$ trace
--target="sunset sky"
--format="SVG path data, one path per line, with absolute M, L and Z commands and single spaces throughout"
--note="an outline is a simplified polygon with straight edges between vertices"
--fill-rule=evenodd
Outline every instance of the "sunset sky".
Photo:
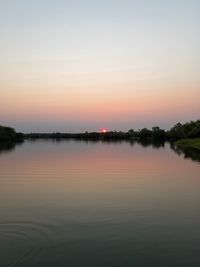
M 195 0 L 56 0 L 0 0 L 0 124 L 15 127 L 18 131 L 29 132 L 61 131 L 66 132 L 95 131 L 104 128 L 111 130 L 126 130 L 158 125 L 164 128 L 168 128 L 178 121 L 182 122 L 199 119 L 200 113 L 200 1 Z

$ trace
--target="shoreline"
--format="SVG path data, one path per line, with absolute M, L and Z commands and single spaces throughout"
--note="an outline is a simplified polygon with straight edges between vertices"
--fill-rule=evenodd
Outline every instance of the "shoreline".
M 200 150 L 200 138 L 195 138 L 191 139 L 181 139 L 175 142 L 175 143 L 178 147 L 189 148 L 193 148 L 199 150 Z

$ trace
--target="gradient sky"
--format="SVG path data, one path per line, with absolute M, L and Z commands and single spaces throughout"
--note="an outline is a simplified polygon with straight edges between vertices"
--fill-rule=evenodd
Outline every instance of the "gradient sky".
M 70 132 L 98 130 L 105 127 L 111 130 L 126 130 L 133 128 L 151 127 L 157 125 L 168 128 L 178 121 L 183 122 L 200 118 L 200 36 L 199 32 L 200 24 L 200 1 L 195 0 L 56 0 L 0 0 L 0 124 L 13 126 L 18 130 L 26 132 L 33 131 L 41 132 L 50 131 L 63 131 Z

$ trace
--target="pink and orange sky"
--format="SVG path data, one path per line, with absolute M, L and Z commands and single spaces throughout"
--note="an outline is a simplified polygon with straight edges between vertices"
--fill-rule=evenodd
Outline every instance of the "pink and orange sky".
M 172 0 L 167 1 L 145 0 L 110 0 L 104 1 L 78 0 L 70 1 L 59 0 L 55 1 L 23 0 L 14 1 L 8 0 L 0 2 L 0 34 L 1 38 L 0 47 L 0 124 L 10 125 L 21 131 L 27 132 L 64 131 L 69 132 L 86 131 L 97 131 L 104 127 L 111 130 L 127 130 L 131 128 L 151 127 L 157 125 L 168 128 L 178 121 L 183 122 L 200 118 L 200 54 L 199 50 L 200 44 L 199 30 L 200 22 L 200 2 L 195 0 L 188 1 Z

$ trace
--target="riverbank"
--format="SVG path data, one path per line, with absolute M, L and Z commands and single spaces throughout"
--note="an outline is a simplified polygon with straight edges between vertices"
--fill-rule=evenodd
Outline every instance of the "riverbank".
M 164 130 L 157 126 L 153 127 L 150 129 L 144 128 L 137 130 L 130 129 L 129 131 L 109 131 L 104 129 L 99 132 L 87 132 L 87 131 L 80 133 L 63 133 L 59 132 L 45 133 L 20 133 L 16 132 L 14 128 L 3 126 L 0 125 L 0 142 L 14 141 L 19 140 L 32 139 L 54 139 L 58 140 L 65 139 L 70 139 L 90 141 L 117 141 L 140 142 L 145 144 L 152 143 L 157 144 L 167 142 L 165 141 L 173 142 L 177 141 L 177 145 L 195 148 L 200 149 L 200 135 L 200 120 L 195 121 L 191 121 L 184 124 L 178 123 L 169 130 Z M 183 140 L 181 139 L 186 138 Z
M 177 141 L 176 144 L 181 147 L 185 147 L 186 149 L 186 147 L 190 148 L 194 148 L 200 150 L 200 138 L 197 138 L 193 139 L 182 139 Z

